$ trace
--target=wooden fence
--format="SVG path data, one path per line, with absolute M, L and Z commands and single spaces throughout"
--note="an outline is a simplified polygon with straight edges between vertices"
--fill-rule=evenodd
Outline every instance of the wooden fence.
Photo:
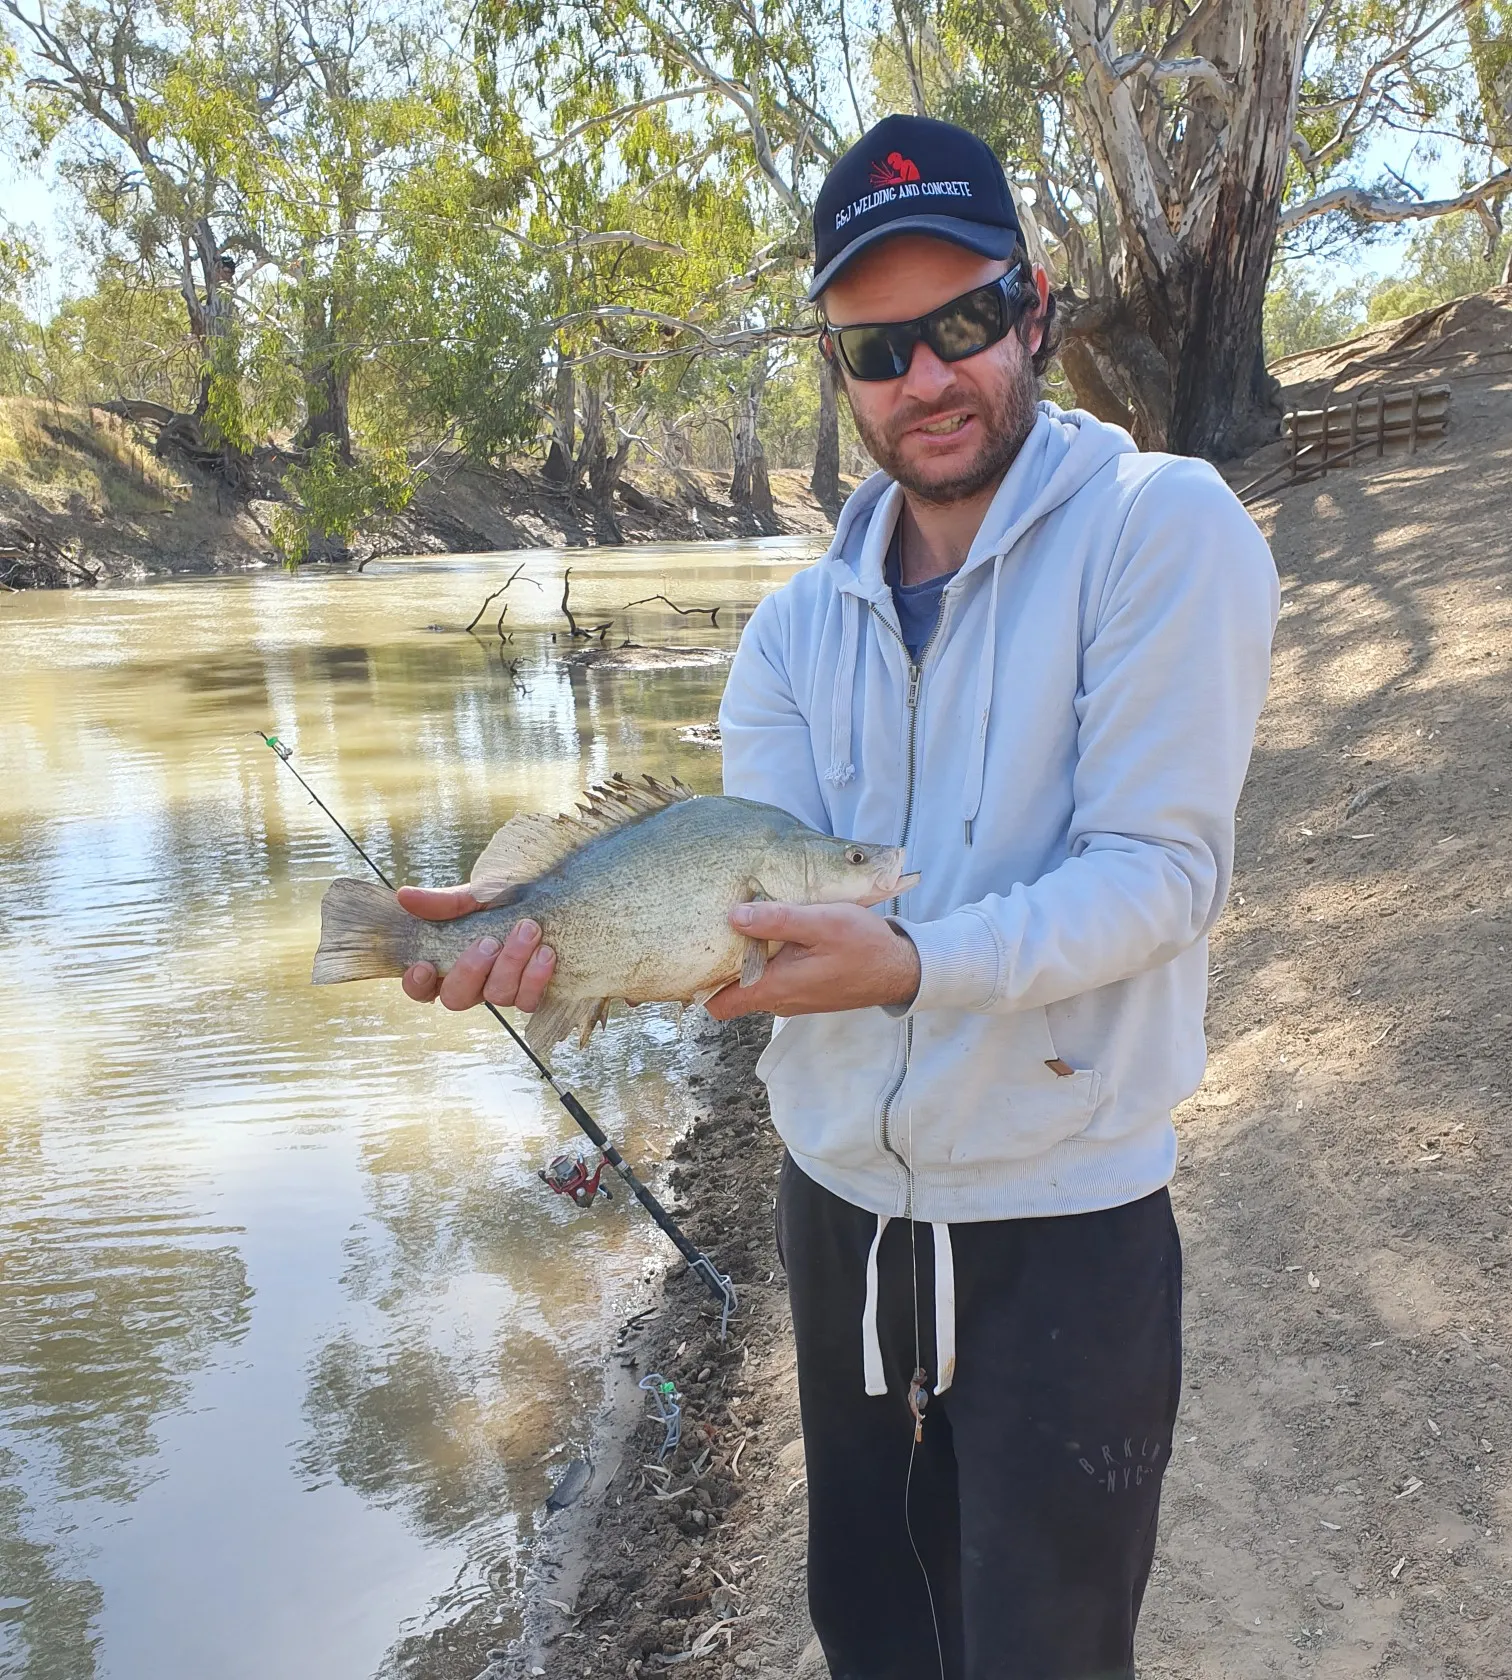
M 1276 487 L 1276 481 L 1295 483 L 1311 481 L 1343 466 L 1355 464 L 1362 455 L 1384 456 L 1388 449 L 1415 452 L 1420 442 L 1441 438 L 1446 434 L 1450 400 L 1449 385 L 1359 391 L 1344 400 L 1325 398 L 1322 408 L 1290 410 L 1282 416 L 1282 441 L 1287 451 L 1284 461 L 1240 491 L 1240 500 L 1248 502 Z

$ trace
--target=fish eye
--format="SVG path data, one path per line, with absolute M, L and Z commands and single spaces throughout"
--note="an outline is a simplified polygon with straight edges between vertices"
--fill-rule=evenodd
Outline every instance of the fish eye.
M 860 865 L 866 861 L 866 853 L 862 847 L 854 845 L 847 848 L 845 855 L 847 862 L 854 865 Z

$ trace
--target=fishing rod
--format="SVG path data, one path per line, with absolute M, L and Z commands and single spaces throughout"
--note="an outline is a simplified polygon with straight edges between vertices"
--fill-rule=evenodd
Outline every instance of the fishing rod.
M 721 1306 L 721 1339 L 726 1333 L 729 1319 L 738 1302 L 732 1278 L 719 1272 L 710 1258 L 696 1247 L 626 1161 L 590 1113 L 571 1090 L 561 1085 L 546 1062 L 537 1054 L 496 1005 L 484 1000 L 484 1007 L 504 1029 L 555 1094 L 557 1100 L 619 1176 Z M 254 730 L 379 879 L 392 892 L 394 884 L 292 763 L 293 749 L 274 735 Z M 580 1206 L 590 1205 L 597 1187 L 598 1173 L 591 1180 L 593 1188 L 583 1200 L 574 1191 L 590 1182 L 581 1174 L 568 1179 L 564 1174 L 559 1187 L 553 1162 L 552 1176 L 540 1175 L 554 1189 L 560 1188 Z

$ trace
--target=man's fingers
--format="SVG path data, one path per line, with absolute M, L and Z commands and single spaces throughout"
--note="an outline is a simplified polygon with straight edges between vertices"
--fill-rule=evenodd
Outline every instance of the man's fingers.
M 406 970 L 402 979 L 403 990 L 412 1000 L 429 1003 L 435 1000 L 439 987 L 439 977 L 434 966 L 428 963 L 419 963 Z
M 483 908 L 475 898 L 467 886 L 438 889 L 428 889 L 412 886 L 398 888 L 397 897 L 400 906 L 411 914 L 426 920 L 450 920 Z
M 539 945 L 542 932 L 534 922 L 526 920 L 518 923 L 511 930 L 490 971 L 483 994 L 487 1001 L 501 1007 L 516 1006 L 521 981 L 527 966 Z
M 731 983 L 706 1000 L 704 1007 L 713 1019 L 724 1022 L 761 1009 L 762 1005 L 759 999 L 752 1001 L 752 994 L 757 991 L 757 987 L 745 987 Z
M 796 905 L 769 901 L 758 901 L 736 906 L 730 913 L 731 925 L 751 937 L 804 943 L 822 923 L 825 907 Z
M 516 1002 L 519 1008 L 526 1011 L 533 1011 L 540 1007 L 554 972 L 555 954 L 551 947 L 543 945 L 537 948 L 526 965 L 520 981 Z
M 443 1006 L 454 1011 L 470 1008 L 482 1001 L 486 984 L 502 948 L 499 940 L 492 936 L 485 936 L 463 952 L 441 982 L 438 995 Z

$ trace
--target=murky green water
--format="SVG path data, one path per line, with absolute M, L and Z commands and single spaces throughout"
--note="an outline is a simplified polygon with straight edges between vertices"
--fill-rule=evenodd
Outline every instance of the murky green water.
M 361 866 L 252 731 L 271 728 L 377 861 L 397 878 L 441 884 L 461 877 L 494 828 L 517 809 L 563 809 L 584 783 L 615 769 L 676 772 L 704 791 L 717 787 L 717 754 L 680 740 L 679 730 L 714 717 L 725 665 L 642 673 L 570 670 L 551 639 L 567 560 L 578 617 L 661 591 L 683 605 L 723 605 L 717 630 L 656 605 L 636 608 L 627 627 L 637 641 L 731 648 L 748 610 L 812 548 L 775 544 L 388 562 L 358 577 L 267 573 L 90 593 L 0 597 L 0 1673 L 38 1680 L 259 1680 L 291 1675 L 367 1680 L 422 1634 L 496 1595 L 506 1609 L 533 1514 L 598 1401 L 604 1326 L 662 1254 L 662 1240 L 623 1198 L 584 1215 L 540 1186 L 534 1171 L 575 1134 L 492 1021 L 409 1005 L 392 982 L 314 990 L 307 983 L 324 883 Z M 639 1012 L 557 1062 L 633 1159 L 652 1168 L 690 1109 L 681 1069 L 688 1050 L 671 1012 Z M 524 557 L 527 571 L 508 592 L 513 645 L 426 628 L 461 624 Z

